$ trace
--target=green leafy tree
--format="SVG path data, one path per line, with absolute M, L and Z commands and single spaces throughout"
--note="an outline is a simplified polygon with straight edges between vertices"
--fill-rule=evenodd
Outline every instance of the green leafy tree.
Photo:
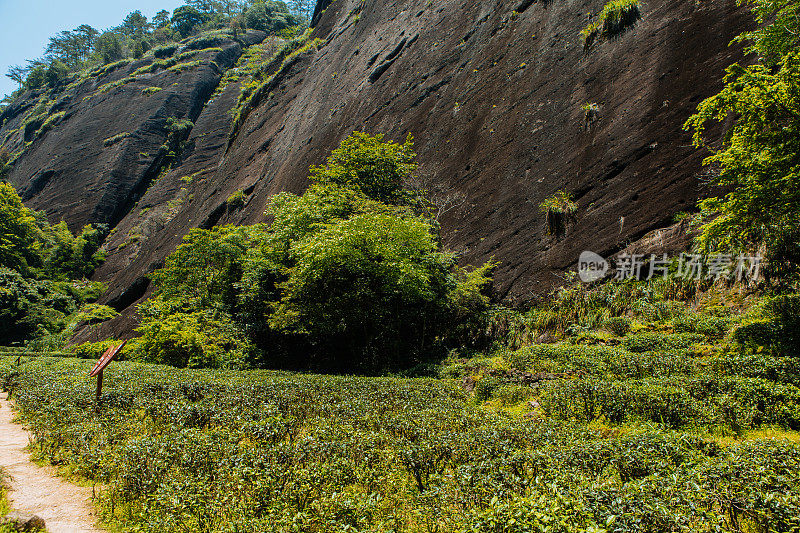
M 105 258 L 105 253 L 99 250 L 107 231 L 107 227 L 103 225 L 96 226 L 86 225 L 79 234 L 75 236 L 69 230 L 66 223 L 62 221 L 54 226 L 46 227 L 43 232 L 44 246 L 44 273 L 50 279 L 70 280 L 88 277 Z
M 45 72 L 45 83 L 52 88 L 56 88 L 65 83 L 71 71 L 70 67 L 61 61 L 57 59 L 52 61 Z
M 48 45 L 45 51 L 45 57 L 50 61 L 59 61 L 72 69 L 80 68 L 88 58 L 93 49 L 94 44 L 99 32 L 89 25 L 82 25 L 71 31 L 63 31 L 56 35 L 50 38 Z
M 287 4 L 291 12 L 306 20 L 310 20 L 317 2 L 310 0 L 289 0 Z
M 241 277 L 241 261 L 253 241 L 252 235 L 260 232 L 261 226 L 248 227 L 224 226 L 208 230 L 194 229 L 186 236 L 173 254 L 168 257 L 163 268 L 156 271 L 151 277 L 157 288 L 156 294 L 165 300 L 176 302 L 184 309 L 198 310 L 212 308 L 222 310 L 229 310 L 236 299 L 234 292 L 234 285 Z
M 165 10 L 160 10 L 153 18 L 152 23 L 155 28 L 164 28 L 170 24 L 170 15 L 169 11 Z
M 340 146 L 333 151 L 325 167 L 312 167 L 310 179 L 315 182 L 333 184 L 357 189 L 371 199 L 383 202 L 396 204 L 409 200 L 408 192 L 404 187 L 405 183 L 417 169 L 412 137 L 409 135 L 404 144 L 384 141 L 383 135 L 372 136 L 361 132 L 355 132 L 341 142 Z
M 99 36 L 95 48 L 95 55 L 102 64 L 109 64 L 120 60 L 125 57 L 125 52 L 121 37 L 115 31 L 106 31 Z
M 90 275 L 96 266 L 102 261 L 104 254 L 98 251 L 105 233 L 105 227 L 86 226 L 77 237 L 73 237 L 64 222 L 50 226 L 42 214 L 26 208 L 11 185 L 6 183 L 0 183 L 0 269 L 3 273 L 0 288 L 0 318 L 7 322 L 7 328 L 0 330 L 0 345 L 6 338 L 23 339 L 44 332 L 53 333 L 65 325 L 64 318 L 92 295 L 84 294 L 67 282 Z
M 136 10 L 127 15 L 119 29 L 124 34 L 134 39 L 141 40 L 149 31 L 151 26 L 146 16 L 145 16 L 138 10 Z
M 13 187 L 7 183 L 0 183 L 0 266 L 27 272 L 31 266 L 37 266 L 40 260 L 39 254 L 41 235 L 34 213 L 25 207 Z
M 5 345 L 30 339 L 35 336 L 55 333 L 64 327 L 66 315 L 76 311 L 78 307 L 75 296 L 68 285 L 56 283 L 46 280 L 38 280 L 26 277 L 15 270 L 0 266 L 0 344 Z
M 403 179 L 416 168 L 411 140 L 401 145 L 356 132 L 329 156 L 326 166 L 313 169 L 313 185 L 301 196 L 285 193 L 274 196 L 269 207 L 270 225 L 193 230 L 160 270 L 153 273 L 154 298 L 142 306 L 142 332 L 146 332 L 151 349 L 161 342 L 174 346 L 177 333 L 164 330 L 161 324 L 176 320 L 174 328 L 194 330 L 200 315 L 224 324 L 261 351 L 241 349 L 255 365 L 307 367 L 376 373 L 402 368 L 442 354 L 453 342 L 463 343 L 464 329 L 479 327 L 489 304 L 484 291 L 490 279 L 491 263 L 469 272 L 457 266 L 454 255 L 442 251 L 432 222 L 409 205 L 389 203 L 414 196 L 401 190 Z M 189 347 L 179 359 L 171 346 L 169 360 L 188 364 Z
M 442 334 L 439 319 L 447 314 L 447 294 L 457 286 L 451 273 L 454 263 L 453 255 L 440 253 L 430 226 L 424 219 L 414 217 L 402 218 L 388 214 L 364 213 L 328 226 L 297 244 L 292 253 L 295 264 L 289 271 L 288 280 L 281 285 L 283 295 L 271 320 L 273 328 L 308 334 L 322 365 L 335 368 L 375 372 L 420 360 L 437 335 Z
M 757 0 L 752 4 L 758 20 L 764 24 L 756 31 L 744 33 L 738 39 L 750 42 L 749 50 L 758 54 L 759 62 L 748 66 L 735 64 L 728 68 L 723 89 L 700 104 L 696 113 L 685 123 L 685 128 L 694 130 L 694 143 L 712 151 L 705 163 L 713 168 L 713 183 L 728 190 L 728 194 L 703 200 L 699 205 L 706 220 L 698 242 L 705 250 L 752 250 L 764 244 L 770 249 L 780 249 L 790 235 L 798 235 L 800 207 L 800 56 L 796 47 L 800 30 L 800 3 L 796 0 L 776 2 L 768 0 Z M 708 125 L 732 120 L 720 142 L 708 137 Z M 775 256 L 777 262 L 785 259 Z
M 30 62 L 30 68 L 25 83 L 25 87 L 29 89 L 37 89 L 43 87 L 46 83 L 47 66 L 41 62 Z
M 30 69 L 25 67 L 17 66 L 10 66 L 7 72 L 6 76 L 13 81 L 18 84 L 19 88 L 23 86 L 28 73 Z
M 222 7 L 221 2 L 214 0 L 186 0 L 185 4 L 195 9 L 199 12 L 210 16 L 221 11 Z
M 208 21 L 208 16 L 191 6 L 185 5 L 179 7 L 174 10 L 171 22 L 174 29 L 183 37 L 187 37 L 193 32 L 195 28 Z
M 290 12 L 289 8 L 283 1 L 276 1 L 269 0 L 261 2 L 255 2 L 244 14 L 245 24 L 248 28 L 256 29 L 270 33 L 275 33 L 292 26 L 296 26 L 300 22 L 298 18 Z

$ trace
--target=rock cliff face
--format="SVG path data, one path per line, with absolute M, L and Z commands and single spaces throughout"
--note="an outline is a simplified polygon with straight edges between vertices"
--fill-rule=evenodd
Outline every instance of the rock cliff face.
M 441 216 L 445 245 L 461 253 L 465 262 L 500 261 L 496 274 L 497 296 L 513 302 L 527 301 L 549 289 L 585 248 L 609 256 L 655 229 L 669 225 L 677 212 L 690 209 L 700 195 L 701 158 L 681 126 L 700 100 L 719 89 L 725 66 L 741 58 L 741 50 L 727 44 L 751 22 L 746 12 L 732 1 L 648 0 L 642 4 L 640 23 L 614 40 L 599 42 L 587 54 L 578 33 L 603 6 L 603 0 L 391 1 L 321 0 L 312 37 L 322 41 L 283 67 L 234 129 L 231 111 L 241 90 L 237 82 L 217 90 L 224 71 L 234 65 L 244 46 L 265 38 L 249 33 L 244 44 L 225 39 L 190 56 L 184 68 L 158 68 L 131 76 L 148 62 L 136 62 L 73 85 L 55 104 L 50 113 L 62 113 L 48 129 L 22 122 L 31 118 L 34 95 L 25 95 L 1 116 L 0 142 L 12 154 L 29 143 L 9 174 L 30 207 L 44 210 L 53 221 L 66 220 L 73 229 L 88 222 L 104 222 L 114 228 L 106 243 L 110 258 L 94 275 L 111 286 L 105 301 L 126 313 L 111 326 L 118 334 L 133 326 L 132 305 L 146 295 L 150 273 L 192 227 L 261 222 L 270 196 L 283 190 L 301 192 L 307 185 L 308 166 L 322 163 L 331 149 L 355 129 L 399 140 L 413 134 L 424 180 L 457 201 Z M 561 188 L 573 194 L 579 208 L 564 237 L 549 237 L 539 204 Z M 170 116 L 194 123 L 179 158 L 168 172 L 163 171 Z M 588 122 L 581 105 L 596 102 L 600 112 Z M 226 201 L 237 190 L 244 193 L 244 206 L 230 207 Z

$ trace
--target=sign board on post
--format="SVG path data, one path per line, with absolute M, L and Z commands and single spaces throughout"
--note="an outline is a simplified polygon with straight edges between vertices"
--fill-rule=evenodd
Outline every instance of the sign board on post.
M 103 372 L 104 370 L 125 345 L 127 341 L 124 341 L 117 346 L 112 346 L 107 349 L 93 368 L 88 375 L 91 377 L 97 377 L 96 400 L 96 410 L 99 410 L 99 402 L 102 390 Z

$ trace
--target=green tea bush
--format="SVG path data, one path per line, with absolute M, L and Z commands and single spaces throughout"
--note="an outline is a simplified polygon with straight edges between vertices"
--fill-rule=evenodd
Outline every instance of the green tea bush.
M 601 374 L 606 372 L 610 363 L 620 358 L 624 352 L 615 347 L 574 345 L 575 344 L 541 344 L 528 347 L 506 354 L 505 358 L 511 367 L 534 372 L 561 372 L 579 370 L 592 373 Z
M 605 321 L 603 325 L 608 330 L 615 335 L 619 336 L 623 336 L 630 332 L 631 326 L 631 320 L 626 317 L 612 317 Z
M 767 351 L 752 353 L 744 353 L 736 352 L 726 353 L 714 358 L 711 364 L 714 371 L 727 375 L 740 375 L 746 377 L 760 378 L 776 382 L 789 383 L 797 386 L 800 385 L 800 360 L 792 356 L 777 356 Z
M 458 533 L 481 531 L 706 531 L 741 532 L 746 526 L 758 530 L 791 531 L 797 524 L 800 485 L 800 445 L 783 440 L 756 440 L 723 447 L 690 432 L 634 427 L 633 421 L 647 419 L 666 428 L 721 424 L 727 409 L 740 405 L 740 422 L 783 425 L 797 405 L 796 388 L 756 379 L 692 377 L 618 381 L 598 377 L 552 381 L 541 394 L 544 419 L 517 418 L 476 406 L 456 382 L 448 380 L 321 376 L 264 371 L 192 370 L 128 362 L 113 362 L 106 372 L 104 393 L 95 413 L 94 388 L 86 376 L 91 360 L 38 358 L 15 367 L 15 356 L 0 357 L 0 384 L 11 390 L 18 409 L 35 437 L 35 454 L 103 487 L 98 497 L 103 519 L 118 529 L 144 531 L 344 531 L 357 529 L 380 532 L 446 529 Z M 497 402 L 510 404 L 525 396 L 505 383 L 493 389 Z M 595 426 L 552 418 L 587 418 L 603 420 Z M 623 428 L 608 427 L 614 419 L 627 422 Z
M 705 341 L 704 335 L 695 333 L 680 333 L 674 334 L 652 333 L 639 333 L 625 338 L 623 344 L 627 350 L 634 352 L 645 352 L 687 349 L 698 343 Z
M 683 351 L 667 351 L 624 353 L 609 363 L 607 369 L 609 373 L 620 377 L 640 379 L 650 376 L 668 377 L 678 375 L 692 373 L 695 369 L 693 361 Z
M 493 376 L 483 376 L 477 380 L 475 387 L 475 397 L 476 401 L 481 402 L 492 398 L 498 388 L 502 385 L 502 381 L 500 378 Z
M 647 320 L 656 322 L 669 320 L 681 316 L 686 312 L 686 308 L 685 304 L 675 301 L 665 301 L 649 296 L 633 303 L 631 307 L 633 313 L 637 316 Z
M 524 401 L 531 399 L 535 394 L 531 387 L 526 385 L 505 384 L 496 388 L 493 392 L 493 397 L 499 401 L 503 406 L 513 406 L 519 404 Z M 477 391 L 476 393 L 476 399 L 478 399 Z
M 107 340 L 91 343 L 89 341 L 71 348 L 76 358 L 87 359 L 97 360 L 109 347 L 118 345 L 123 341 L 116 339 L 109 339 Z M 116 359 L 122 359 L 119 354 Z
M 698 333 L 713 339 L 718 339 L 724 336 L 730 327 L 730 320 L 718 317 L 692 313 L 680 316 L 672 320 L 673 329 L 677 333 Z

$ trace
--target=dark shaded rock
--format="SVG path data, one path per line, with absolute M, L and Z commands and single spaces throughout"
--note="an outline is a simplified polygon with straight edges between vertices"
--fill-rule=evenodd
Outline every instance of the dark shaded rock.
M 45 532 L 45 521 L 37 515 L 28 515 L 14 511 L 5 516 L 0 522 L 0 525 L 8 527 L 13 531 L 24 532 Z

